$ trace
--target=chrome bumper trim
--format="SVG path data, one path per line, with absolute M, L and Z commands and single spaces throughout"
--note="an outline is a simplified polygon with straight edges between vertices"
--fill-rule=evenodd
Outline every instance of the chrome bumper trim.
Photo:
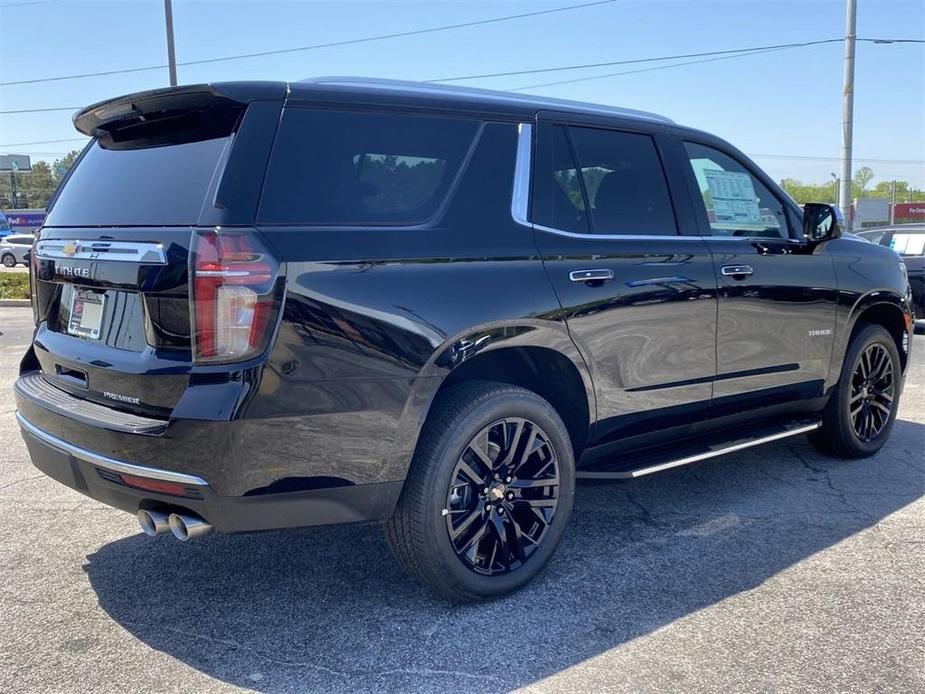
M 21 413 L 17 411 L 16 418 L 23 430 L 41 442 L 79 459 L 114 472 L 188 485 L 201 486 L 209 486 L 205 480 L 196 476 L 123 462 L 83 448 L 67 442 L 40 429 L 27 420 Z

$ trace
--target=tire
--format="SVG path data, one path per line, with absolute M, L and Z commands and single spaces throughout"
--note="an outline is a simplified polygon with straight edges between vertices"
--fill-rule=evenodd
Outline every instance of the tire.
M 888 439 L 895 420 L 900 398 L 901 364 L 898 351 L 892 336 L 880 325 L 868 324 L 859 330 L 848 347 L 838 383 L 823 412 L 823 427 L 810 435 L 811 442 L 819 449 L 845 458 L 854 459 L 868 457 L 879 451 Z
M 406 571 L 436 592 L 457 601 L 476 601 L 496 598 L 521 588 L 541 572 L 558 545 L 571 512 L 575 488 L 574 456 L 567 429 L 552 405 L 531 391 L 506 384 L 480 381 L 452 386 L 437 398 L 425 424 L 394 514 L 385 527 L 385 536 L 395 556 Z M 510 441 L 515 441 L 509 464 Z M 531 454 L 523 455 L 529 445 Z
M 13 268 L 17 264 L 14 255 L 9 253 L 5 253 L 0 260 L 1 263 L 2 261 L 2 265 L 8 268 Z

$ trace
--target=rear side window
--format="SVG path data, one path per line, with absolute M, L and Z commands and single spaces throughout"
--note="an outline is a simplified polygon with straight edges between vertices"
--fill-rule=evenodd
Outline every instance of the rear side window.
M 609 235 L 676 235 L 677 227 L 667 183 L 655 143 L 649 135 L 584 127 L 552 126 L 538 141 L 537 169 L 535 173 L 534 222 L 565 231 L 578 231 Z
M 432 116 L 291 109 L 285 112 L 274 148 L 257 220 L 264 224 L 347 225 L 404 225 L 422 223 L 432 216 L 446 197 L 478 129 L 478 121 Z
M 192 113 L 172 123 L 166 119 L 144 130 L 141 126 L 125 129 L 91 143 L 54 202 L 45 222 L 46 226 L 145 225 L 196 225 L 228 142 L 236 114 L 208 122 Z

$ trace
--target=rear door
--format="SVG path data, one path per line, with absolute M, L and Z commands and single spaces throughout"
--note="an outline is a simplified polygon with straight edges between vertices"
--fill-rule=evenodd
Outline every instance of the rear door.
M 562 307 L 572 337 L 593 363 L 599 422 L 598 436 L 636 434 L 683 423 L 710 403 L 715 368 L 716 289 L 709 249 L 697 233 L 685 191 L 683 177 L 666 164 L 661 134 L 632 121 L 621 126 L 606 122 L 564 119 L 550 113 L 538 121 L 531 211 L 536 240 Z
M 208 93 L 158 95 L 146 110 L 143 98 L 122 109 L 128 115 L 97 125 L 95 135 L 61 188 L 37 237 L 33 277 L 37 330 L 34 342 L 34 354 L 45 380 L 72 394 L 110 406 L 156 416 L 168 416 L 186 388 L 194 359 L 189 265 L 191 244 L 227 224 L 230 231 L 253 223 L 257 197 L 281 104 L 266 102 L 250 105 L 229 101 Z M 100 113 L 120 110 L 119 103 L 100 107 Z
M 746 400 L 762 406 L 821 394 L 828 373 L 834 341 L 837 292 L 833 262 L 823 245 L 811 246 L 804 241 L 794 206 L 773 190 L 770 182 L 735 153 L 716 142 L 700 142 L 692 139 L 683 142 L 688 164 L 685 168 L 702 232 L 713 255 L 718 286 L 717 374 L 714 392 L 715 405 L 737 408 Z

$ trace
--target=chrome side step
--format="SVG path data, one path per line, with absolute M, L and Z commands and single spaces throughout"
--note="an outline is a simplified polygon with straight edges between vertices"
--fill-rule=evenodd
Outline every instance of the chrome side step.
M 789 437 L 811 432 L 821 427 L 820 420 L 808 423 L 804 420 L 796 425 L 785 426 L 776 431 L 760 435 L 756 437 L 722 442 L 706 447 L 707 450 L 677 458 L 664 460 L 659 462 L 650 459 L 638 467 L 628 467 L 624 465 L 617 469 L 596 469 L 576 471 L 576 479 L 633 479 L 677 467 L 683 466 Z

